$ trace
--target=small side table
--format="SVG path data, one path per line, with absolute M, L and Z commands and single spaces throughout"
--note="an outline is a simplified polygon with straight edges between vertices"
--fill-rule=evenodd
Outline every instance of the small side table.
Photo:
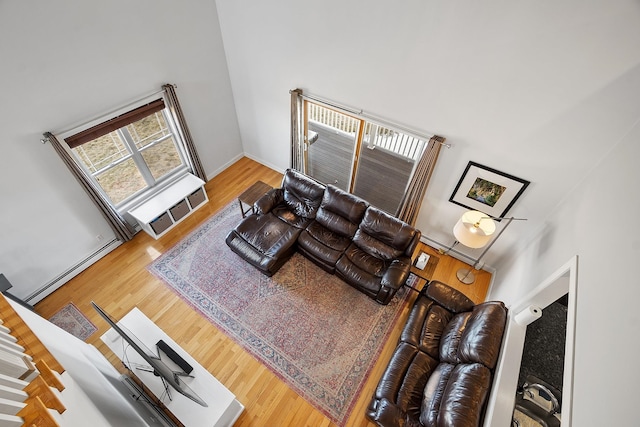
M 427 281 L 427 282 L 432 280 L 436 267 L 439 261 L 439 257 L 433 249 L 425 247 L 422 243 L 418 245 L 418 249 L 415 253 L 418 255 L 423 252 L 427 253 L 429 255 L 429 259 L 426 265 L 423 269 L 418 269 L 415 264 L 417 257 L 413 261 L 411 268 L 411 272 L 417 276 Z
M 257 181 L 241 194 L 239 195 L 238 199 L 243 219 L 248 212 L 256 213 L 253 206 L 257 200 L 273 188 L 269 185 L 261 181 Z M 245 209 L 244 205 L 248 205 L 249 207 Z

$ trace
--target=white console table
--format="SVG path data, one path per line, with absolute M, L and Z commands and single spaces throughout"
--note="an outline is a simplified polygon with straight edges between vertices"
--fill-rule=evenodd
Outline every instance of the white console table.
M 178 180 L 127 212 L 136 220 L 142 229 L 156 239 L 166 233 L 179 222 L 205 203 L 208 199 L 204 187 L 205 181 L 191 174 L 187 174 Z
M 194 368 L 191 374 L 193 378 L 179 377 L 185 383 L 205 401 L 208 406 L 204 407 L 184 396 L 171 388 L 171 401 L 166 395 L 161 379 L 152 373 L 136 369 L 133 365 L 129 368 L 138 378 L 166 407 L 185 427 L 225 427 L 232 426 L 243 411 L 244 407 L 229 390 L 195 360 L 136 307 L 117 323 L 132 333 L 150 349 L 156 349 L 156 343 L 161 339 Z M 138 365 L 146 365 L 145 360 L 122 340 L 116 331 L 110 329 L 100 338 L 125 364 Z M 163 354 L 162 358 L 165 363 L 180 370 L 176 365 Z

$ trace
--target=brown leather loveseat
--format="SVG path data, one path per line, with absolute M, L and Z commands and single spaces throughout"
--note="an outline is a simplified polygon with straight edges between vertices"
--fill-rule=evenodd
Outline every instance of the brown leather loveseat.
M 226 243 L 231 249 L 266 275 L 273 275 L 297 250 L 328 272 L 338 275 L 343 280 L 382 304 L 388 304 L 400 287 L 406 282 L 411 266 L 411 257 L 420 239 L 420 231 L 372 206 L 362 199 L 331 185 L 326 186 L 299 172 L 288 168 L 284 175 L 281 187 L 273 189 L 254 204 L 255 213 L 244 218 L 226 238 Z
M 507 310 L 502 302 L 494 301 L 476 305 L 462 293 L 440 282 L 432 281 L 420 293 L 413 306 L 396 348 L 386 369 L 381 378 L 366 412 L 368 418 L 380 427 L 437 427 L 476 427 L 481 425 L 492 385 L 494 369 L 500 352 L 507 316 Z

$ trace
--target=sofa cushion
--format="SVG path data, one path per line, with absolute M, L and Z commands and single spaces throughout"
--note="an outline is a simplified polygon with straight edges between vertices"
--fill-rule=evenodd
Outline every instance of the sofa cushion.
M 335 271 L 345 281 L 375 299 L 382 304 L 388 304 L 398 289 L 406 282 L 411 265 L 411 259 L 403 255 L 396 259 L 386 260 L 370 255 L 367 251 L 352 243 L 343 254 L 335 265 Z
M 361 291 L 370 296 L 375 298 L 380 290 L 381 277 L 376 276 L 368 271 L 361 268 L 349 259 L 345 252 L 339 259 L 335 266 L 335 270 L 338 276 Z
M 300 235 L 298 239 L 298 249 L 305 255 L 321 266 L 326 270 L 333 273 L 336 263 L 350 243 L 350 239 L 332 232 L 318 223 L 317 221 L 313 221 Z
M 479 427 L 485 403 L 491 384 L 491 372 L 487 367 L 479 363 L 454 365 L 443 363 L 438 366 L 429 379 L 424 390 L 420 419 L 421 423 L 426 427 Z
M 458 352 L 460 342 L 470 316 L 472 312 L 464 312 L 455 315 L 449 323 L 444 328 L 440 342 L 440 360 L 443 362 L 454 364 L 460 363 L 460 358 Z
M 440 360 L 449 363 L 480 363 L 492 370 L 496 365 L 502 339 L 502 334 L 495 331 L 503 331 L 506 323 L 506 310 L 502 302 L 493 301 L 479 304 L 473 307 L 472 311 L 456 314 L 445 328 L 442 335 L 440 346 Z
M 270 212 L 276 206 L 284 201 L 283 192 L 282 188 L 274 188 L 270 190 L 256 201 L 253 206 L 255 212 L 259 215 L 265 214 Z
M 316 220 L 326 228 L 338 234 L 345 236 L 352 237 L 355 233 L 364 215 L 368 205 L 365 201 L 332 185 L 328 185 L 325 190 L 322 202 L 316 216 Z
M 326 209 L 321 206 L 316 216 L 315 221 L 318 225 L 338 236 L 347 238 L 350 242 L 352 237 L 357 229 L 357 225 L 342 217 Z
M 334 250 L 342 254 L 350 244 L 351 242 L 350 238 L 332 231 L 322 225 L 316 220 L 311 223 L 305 230 L 309 236 L 313 238 L 327 248 Z
M 355 245 L 369 256 L 382 260 L 389 260 L 397 258 L 403 254 L 403 251 L 398 250 L 388 245 L 372 235 L 365 232 L 358 228 L 352 240 Z
M 386 399 L 394 403 L 404 412 L 409 413 L 411 418 L 418 419 L 423 398 L 422 393 L 429 377 L 438 365 L 438 361 L 422 352 L 415 347 L 407 343 L 400 343 L 393 355 L 386 370 L 377 387 L 375 393 L 376 399 Z
M 285 173 L 282 185 L 284 202 L 289 210 L 297 216 L 300 217 L 313 219 L 314 218 L 322 200 L 325 187 L 320 183 L 305 175 L 289 168 Z
M 307 227 L 313 220 L 313 219 L 300 216 L 286 204 L 282 204 L 273 208 L 270 213 L 276 217 L 283 222 L 289 225 L 301 230 Z
M 502 333 L 496 333 L 496 331 L 503 331 L 506 323 L 507 312 L 502 302 L 493 301 L 479 304 L 474 307 L 461 337 L 458 349 L 458 353 L 460 360 L 466 363 L 473 362 L 480 363 L 491 369 L 495 367 L 501 347 L 502 337 Z
M 355 244 L 350 244 L 344 253 L 344 257 L 350 261 L 356 267 L 372 276 L 379 278 L 382 276 L 387 266 L 383 259 L 370 255 L 369 252 L 362 249 Z
M 272 275 L 295 252 L 296 242 L 301 230 L 291 226 L 283 222 L 270 213 L 262 215 L 251 215 L 245 218 L 229 234 L 226 239 L 227 245 L 236 253 L 267 275 Z
M 435 358 L 439 358 L 440 345 L 440 341 L 445 328 L 453 316 L 451 312 L 427 298 L 418 298 L 415 302 L 400 338 L 401 341 L 410 343 L 414 345 L 424 352 Z
M 436 368 L 429 378 L 423 390 L 420 419 L 421 423 L 425 426 L 437 426 L 439 411 L 447 384 L 456 365 L 445 363 L 440 363 Z
M 364 217 L 354 238 L 354 242 L 371 253 L 370 254 L 383 259 L 389 259 L 396 258 L 402 254 L 411 256 L 414 248 L 412 242 L 416 236 L 417 230 L 404 222 L 374 207 L 369 206 L 366 211 Z M 405 252 L 409 249 L 410 253 Z

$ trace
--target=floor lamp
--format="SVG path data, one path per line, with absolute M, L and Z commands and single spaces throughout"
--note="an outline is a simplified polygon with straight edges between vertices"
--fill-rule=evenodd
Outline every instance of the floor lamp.
M 462 268 L 457 271 L 456 275 L 459 281 L 466 284 L 472 284 L 475 280 L 475 274 L 471 271 L 478 267 L 482 258 L 513 220 L 525 220 L 525 219 L 512 217 L 495 219 L 504 219 L 507 221 L 504 227 L 491 239 L 496 230 L 496 226 L 493 218 L 484 213 L 477 211 L 466 211 L 454 226 L 453 231 L 456 241 L 470 248 L 485 248 L 480 255 L 474 262 L 472 269 Z

